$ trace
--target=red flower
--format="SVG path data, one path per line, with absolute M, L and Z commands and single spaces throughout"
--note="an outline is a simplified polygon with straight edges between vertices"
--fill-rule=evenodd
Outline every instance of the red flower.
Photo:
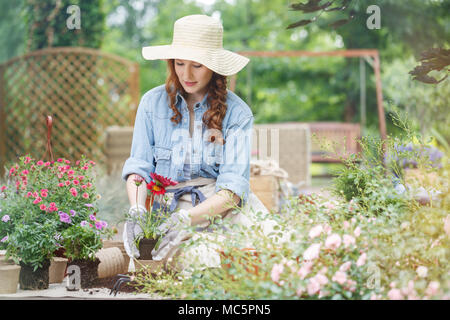
M 166 191 L 164 187 L 160 186 L 158 186 L 155 182 L 151 181 L 148 185 L 147 183 L 147 189 L 155 195 L 161 195 L 165 194 Z
M 178 184 L 178 182 L 177 181 L 173 181 L 169 178 L 164 177 L 155 173 L 151 173 L 150 175 L 153 180 L 155 180 L 155 181 L 157 185 L 159 181 L 159 184 L 164 188 L 165 188 L 169 186 L 174 186 Z

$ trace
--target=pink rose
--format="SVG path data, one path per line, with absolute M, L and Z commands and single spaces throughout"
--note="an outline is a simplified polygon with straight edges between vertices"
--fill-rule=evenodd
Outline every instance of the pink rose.
M 425 293 L 430 296 L 433 296 L 437 294 L 439 290 L 440 285 L 439 282 L 433 281 L 431 282 L 430 282 L 427 288 Z
M 306 277 L 311 271 L 313 264 L 311 261 L 306 261 L 298 271 L 297 273 L 302 280 L 306 278 Z
M 327 284 L 329 282 L 327 277 L 324 275 L 320 273 L 316 274 L 312 279 L 311 277 L 311 281 L 313 279 L 322 286 Z
M 339 235 L 337 234 L 333 234 L 329 236 L 328 237 L 325 242 L 325 247 L 328 249 L 336 250 L 341 244 L 341 239 Z
M 358 267 L 362 266 L 366 263 L 367 255 L 365 252 L 363 252 L 358 259 L 356 263 L 356 264 Z
M 355 237 L 359 237 L 361 233 L 361 228 L 358 226 L 354 231 L 354 233 Z
M 316 237 L 320 236 L 321 232 L 322 234 L 323 228 L 321 225 L 318 225 L 314 227 L 310 230 L 309 235 L 309 237 L 312 239 Z
M 313 278 L 311 278 L 308 283 L 307 288 L 308 295 L 313 295 L 319 292 L 321 287 L 319 283 Z
M 284 268 L 283 264 L 274 264 L 271 273 L 271 277 L 274 282 L 278 282 L 281 274 L 283 272 Z
M 303 255 L 303 258 L 306 260 L 313 260 L 318 258 L 319 256 L 321 244 L 313 244 L 307 249 L 306 249 Z
M 351 266 L 352 262 L 350 261 L 344 263 L 340 266 L 339 270 L 345 272 L 349 270 Z
M 424 266 L 419 266 L 416 271 L 419 276 L 419 277 L 424 278 L 426 277 L 428 272 L 428 268 Z
M 343 237 L 343 241 L 344 245 L 346 248 L 351 245 L 354 245 L 355 243 L 355 238 L 353 236 L 345 234 Z
M 403 296 L 400 290 L 395 288 L 394 288 L 390 290 L 387 295 L 390 300 L 402 300 L 403 298 Z
M 341 271 L 338 271 L 333 275 L 332 280 L 332 281 L 336 282 L 342 285 L 347 281 L 347 274 L 345 272 Z

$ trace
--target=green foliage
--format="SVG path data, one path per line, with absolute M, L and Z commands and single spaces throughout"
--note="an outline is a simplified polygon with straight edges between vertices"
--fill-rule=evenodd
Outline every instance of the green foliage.
M 17 265 L 20 262 L 31 266 L 35 270 L 50 260 L 53 255 L 53 253 L 58 247 L 57 241 L 55 237 L 57 230 L 57 222 L 53 220 L 48 220 L 42 223 L 34 221 L 30 221 L 26 223 L 21 222 L 15 226 L 14 232 L 10 233 L 8 238 L 6 256 L 12 258 Z
M 86 221 L 84 225 L 77 224 L 65 230 L 62 234 L 63 242 L 63 246 L 66 250 L 65 252 L 65 256 L 73 260 L 96 260 L 95 254 L 98 250 L 102 248 L 103 244 L 101 238 L 101 234 L 93 225 Z
M 94 48 L 100 48 L 104 34 L 104 23 L 105 17 L 102 6 L 103 0 L 63 0 L 59 1 L 47 0 L 43 1 L 30 0 L 26 0 L 24 4 L 24 11 L 26 27 L 28 31 L 27 36 L 27 46 L 30 51 L 48 47 L 69 46 L 80 46 Z M 66 22 L 70 15 L 66 11 L 70 5 L 75 5 L 79 6 L 81 14 L 81 29 L 77 29 L 71 30 L 67 28 Z

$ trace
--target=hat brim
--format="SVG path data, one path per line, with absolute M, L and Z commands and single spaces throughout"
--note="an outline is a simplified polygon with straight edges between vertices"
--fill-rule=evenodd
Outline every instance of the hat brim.
M 160 59 L 164 60 L 169 59 L 178 59 L 195 61 L 204 65 L 213 71 L 221 75 L 228 76 L 234 75 L 244 68 L 250 60 L 248 58 L 225 49 L 217 49 L 197 48 L 169 45 L 162 45 L 160 46 L 151 46 L 142 48 L 142 54 L 145 60 L 156 60 Z

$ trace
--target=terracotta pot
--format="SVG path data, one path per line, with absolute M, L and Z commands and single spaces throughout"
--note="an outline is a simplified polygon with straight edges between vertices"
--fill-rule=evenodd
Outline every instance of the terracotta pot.
M 43 266 L 35 270 L 30 265 L 20 262 L 21 267 L 19 279 L 20 287 L 23 290 L 37 290 L 48 289 L 49 285 L 49 272 L 50 260 L 43 262 Z
M 10 265 L 14 264 L 14 261 L 10 259 L 8 260 L 7 261 L 5 257 L 6 251 L 7 250 L 0 250 L 0 266 L 3 265 Z
M 140 255 L 139 259 L 142 260 L 152 260 L 152 255 L 151 253 L 156 244 L 158 240 L 159 239 L 148 239 L 144 238 L 139 241 L 139 251 Z
M 18 285 L 21 268 L 20 266 L 12 264 L 6 264 L 4 265 L 0 265 L 0 294 L 9 294 L 16 293 Z
M 126 273 L 128 271 L 129 261 L 130 263 L 130 258 L 126 252 L 123 242 L 123 241 L 104 240 L 103 241 L 103 249 L 105 249 L 115 247 L 119 248 L 121 250 L 124 260 L 124 262 L 127 267 Z
M 65 277 L 66 268 L 67 268 L 68 259 L 66 258 L 57 257 L 53 257 L 49 268 L 49 283 L 62 283 Z
M 105 278 L 117 275 L 118 274 L 122 274 L 127 273 L 128 269 L 128 264 L 126 264 L 122 253 L 120 249 L 116 247 L 112 247 L 110 248 L 102 249 L 97 252 L 96 256 L 100 261 L 98 268 L 98 278 Z

